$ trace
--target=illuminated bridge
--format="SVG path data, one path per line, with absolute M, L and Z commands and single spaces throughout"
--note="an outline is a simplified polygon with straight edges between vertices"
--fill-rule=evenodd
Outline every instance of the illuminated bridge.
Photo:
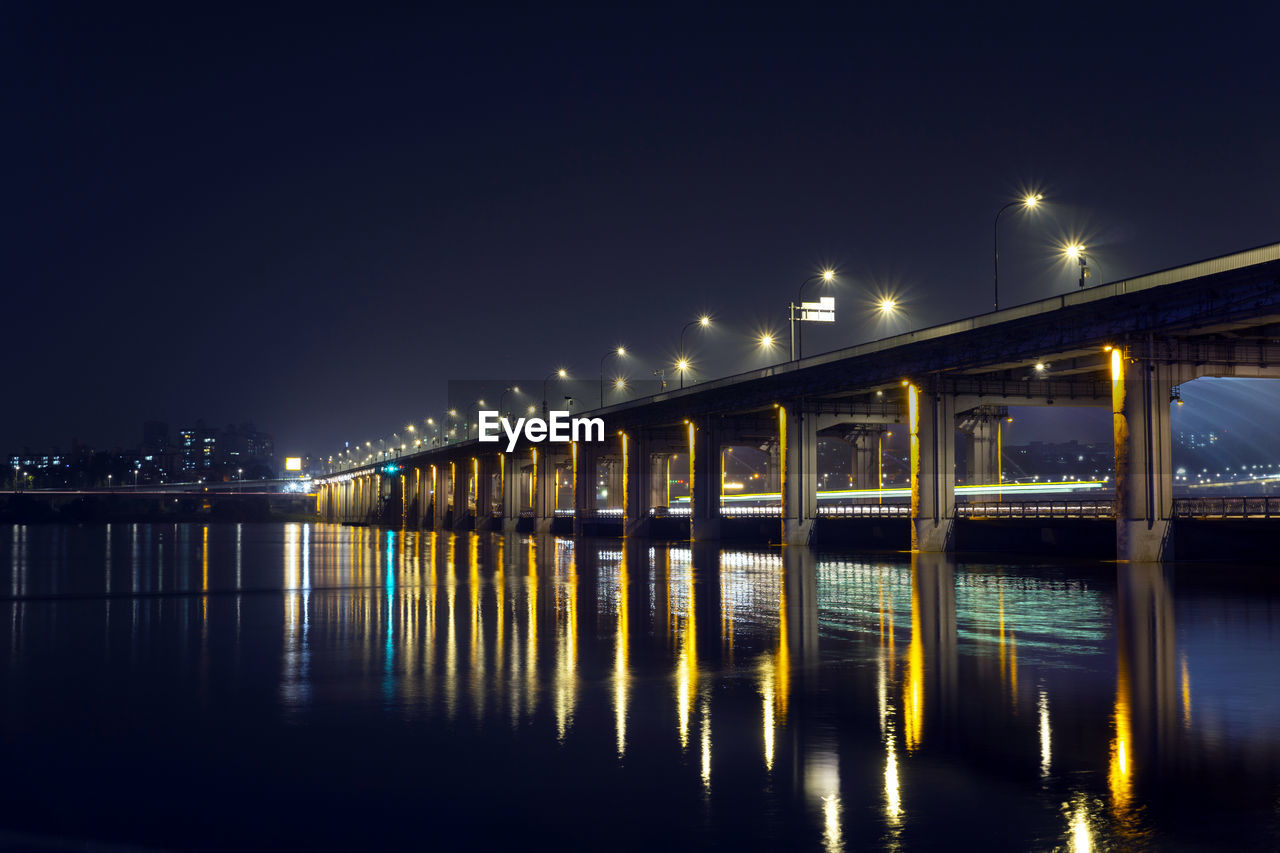
M 1113 519 L 1116 551 L 1120 559 L 1153 560 L 1171 557 L 1175 512 L 1170 427 L 1171 398 L 1178 385 L 1200 377 L 1280 377 L 1280 243 L 1070 293 L 1024 305 L 581 413 L 605 419 L 605 442 L 507 444 L 469 440 L 401 455 L 392 462 L 335 468 L 316 479 L 318 513 L 324 519 L 359 523 L 375 519 L 434 527 L 549 530 L 559 516 L 579 533 L 612 529 L 647 536 L 675 515 L 688 515 L 688 535 L 696 540 L 720 538 L 726 522 L 754 512 L 774 532 L 770 539 L 790 544 L 809 543 L 831 514 L 859 515 L 904 526 L 899 547 L 938 552 L 955 547 L 957 517 L 1068 515 Z M 1009 406 L 1106 407 L 1112 412 L 1115 479 L 1102 500 L 1021 500 L 1001 478 L 1001 424 Z M 776 462 L 761 493 L 775 495 L 776 508 L 736 506 L 723 492 L 724 453 L 734 447 L 764 448 Z M 818 438 L 840 437 L 852 447 L 853 488 L 839 510 L 819 500 Z M 909 484 L 897 499 L 884 493 L 877 449 L 885 432 L 895 428 L 909 431 Z M 689 494 L 685 503 L 669 497 L 670 459 L 686 456 Z M 957 502 L 957 433 L 967 445 L 964 484 L 983 493 Z

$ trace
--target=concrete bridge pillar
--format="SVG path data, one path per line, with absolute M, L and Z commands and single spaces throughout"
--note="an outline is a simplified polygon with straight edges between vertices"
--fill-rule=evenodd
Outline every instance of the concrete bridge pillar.
M 880 425 L 870 425 L 863 427 L 859 427 L 846 435 L 845 439 L 851 446 L 851 466 L 852 488 L 859 489 L 873 489 L 880 488 L 882 443 L 887 427 Z
M 1007 413 L 1007 408 L 994 406 L 981 406 L 957 416 L 957 427 L 964 434 L 965 448 L 965 484 L 1000 484 L 1002 475 L 1001 452 L 1003 423 Z
M 466 529 L 470 515 L 470 493 L 472 481 L 474 477 L 475 465 L 472 457 L 464 457 L 450 461 L 450 478 L 452 521 L 452 528 L 456 531 Z
M 526 493 L 522 491 L 522 485 L 525 481 L 525 460 L 522 455 L 514 452 L 499 454 L 501 483 L 502 529 L 505 534 L 515 532 L 524 506 Z
M 912 549 L 922 551 L 948 551 L 952 549 L 955 501 L 955 471 L 954 454 L 955 438 L 954 397 L 912 385 L 908 389 L 911 466 Z
M 817 513 L 817 417 L 805 413 L 801 405 L 790 403 L 778 407 L 779 429 L 779 484 L 781 495 L 782 521 L 781 535 L 783 544 L 809 544 L 812 540 L 814 524 Z
M 449 465 L 445 462 L 439 462 L 431 466 L 431 525 L 433 529 L 444 529 L 446 525 L 448 508 L 448 473 Z
M 649 452 L 649 438 L 643 430 L 623 436 L 623 458 L 621 467 L 624 475 L 624 536 L 648 536 L 650 529 L 650 511 L 654 505 L 654 467 L 661 467 L 665 474 L 665 464 L 656 464 Z
M 550 533 L 557 506 L 557 467 L 559 463 L 559 455 L 553 450 L 551 445 L 544 445 L 535 449 L 536 458 L 535 465 L 534 513 L 536 533 Z
M 609 458 L 606 463 L 605 477 L 606 483 L 606 492 L 605 505 L 611 508 L 624 506 L 625 502 L 623 483 L 625 479 L 623 459 L 620 455 Z
M 424 465 L 417 468 L 417 493 L 418 509 L 416 523 L 419 528 L 423 528 L 429 526 L 431 522 L 430 508 L 431 494 L 431 466 Z
M 573 464 L 574 501 L 574 536 L 582 536 L 584 522 L 587 517 L 593 514 L 597 506 L 596 498 L 599 457 L 599 445 L 591 442 L 576 442 L 571 445 Z
M 478 531 L 492 530 L 494 505 L 493 496 L 493 481 L 497 466 L 495 454 L 484 454 L 476 457 L 473 462 L 473 474 L 474 478 L 473 497 L 475 504 L 475 516 L 474 529 Z
M 1133 352 L 1114 349 L 1112 355 L 1113 438 L 1115 455 L 1117 547 L 1117 559 L 1136 561 L 1158 561 L 1172 558 L 1171 531 L 1173 472 L 1171 449 L 1170 418 L 1171 366 L 1136 357 Z
M 722 462 L 720 451 L 721 433 L 715 418 L 705 416 L 690 422 L 688 426 L 690 433 L 690 467 L 691 493 L 690 538 L 695 541 L 718 540 L 721 532 Z
M 654 507 L 660 506 L 669 507 L 670 503 L 669 488 L 671 453 L 667 452 L 646 453 L 647 459 L 638 460 L 642 466 L 647 464 L 648 478 L 649 506 Z M 651 442 L 645 441 L 646 446 Z

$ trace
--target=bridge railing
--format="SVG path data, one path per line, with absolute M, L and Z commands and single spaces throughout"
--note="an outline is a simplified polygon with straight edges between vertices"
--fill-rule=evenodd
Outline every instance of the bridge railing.
M 1173 499 L 1173 515 L 1177 518 L 1280 518 L 1280 497 L 1268 496 L 1255 496 L 1253 497 L 1221 497 L 1177 498 Z
M 957 518 L 1041 518 L 1045 519 L 1064 518 L 1115 518 L 1115 500 L 1030 500 L 957 504 L 955 514 Z
M 907 517 L 910 513 L 910 505 L 902 503 L 890 503 L 888 504 L 851 504 L 819 505 L 817 512 L 818 517 L 843 518 L 886 517 Z

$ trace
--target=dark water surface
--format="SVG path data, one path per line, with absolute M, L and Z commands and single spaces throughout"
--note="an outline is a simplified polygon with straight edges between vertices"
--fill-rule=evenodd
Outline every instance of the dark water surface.
M 1228 566 L 957 562 L 937 555 L 875 556 L 477 534 L 406 533 L 331 525 L 184 525 L 0 526 L 0 685 L 4 772 L 0 846 L 97 844 L 149 848 L 732 849 L 1230 850 L 1280 848 L 1280 586 L 1269 571 Z

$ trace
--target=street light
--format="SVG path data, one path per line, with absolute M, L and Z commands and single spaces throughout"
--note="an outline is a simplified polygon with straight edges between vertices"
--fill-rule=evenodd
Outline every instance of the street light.
M 1064 255 L 1067 259 L 1078 262 L 1080 271 L 1079 282 L 1079 288 L 1084 289 L 1086 279 L 1091 277 L 1091 271 L 1089 264 L 1098 269 L 1099 275 L 1101 275 L 1100 265 L 1092 258 L 1085 254 L 1085 246 L 1080 244 L 1073 244 L 1063 248 Z
M 1000 208 L 995 216 L 993 227 L 994 310 L 999 310 L 998 284 L 998 226 L 1002 215 L 1011 208 L 1021 206 L 1027 210 L 1033 210 L 1043 198 L 1043 194 L 1037 193 L 1029 194 L 1018 200 L 1012 201 Z
M 685 374 L 689 367 L 689 361 L 685 353 L 684 344 L 684 336 L 688 329 L 695 326 L 705 329 L 711 325 L 711 320 L 710 316 L 705 314 L 692 321 L 684 325 L 681 331 L 679 350 L 679 359 L 676 365 L 677 370 L 680 375 L 680 388 L 683 388 Z
M 547 376 L 544 381 L 542 400 L 542 408 L 544 417 L 548 414 L 547 392 L 547 387 L 550 380 L 555 379 L 565 380 L 568 377 L 567 370 L 563 368 L 559 368 Z
M 520 390 L 518 386 L 513 386 L 505 388 L 500 397 L 498 410 L 500 416 L 504 414 L 504 402 L 507 394 L 510 393 L 519 394 Z
M 600 406 L 603 407 L 604 389 L 604 367 L 605 361 L 611 357 L 616 357 L 620 358 L 626 356 L 626 351 L 623 346 L 619 346 L 602 356 L 600 363 L 600 372 L 599 376 L 600 382 Z
M 831 283 L 835 278 L 835 272 L 831 268 L 820 273 L 809 277 L 800 284 L 795 302 L 789 306 L 789 312 L 790 356 L 792 361 L 798 360 L 801 353 L 800 328 L 798 324 L 800 319 L 797 313 L 802 303 L 803 288 L 811 282 L 820 280 L 824 283 Z

